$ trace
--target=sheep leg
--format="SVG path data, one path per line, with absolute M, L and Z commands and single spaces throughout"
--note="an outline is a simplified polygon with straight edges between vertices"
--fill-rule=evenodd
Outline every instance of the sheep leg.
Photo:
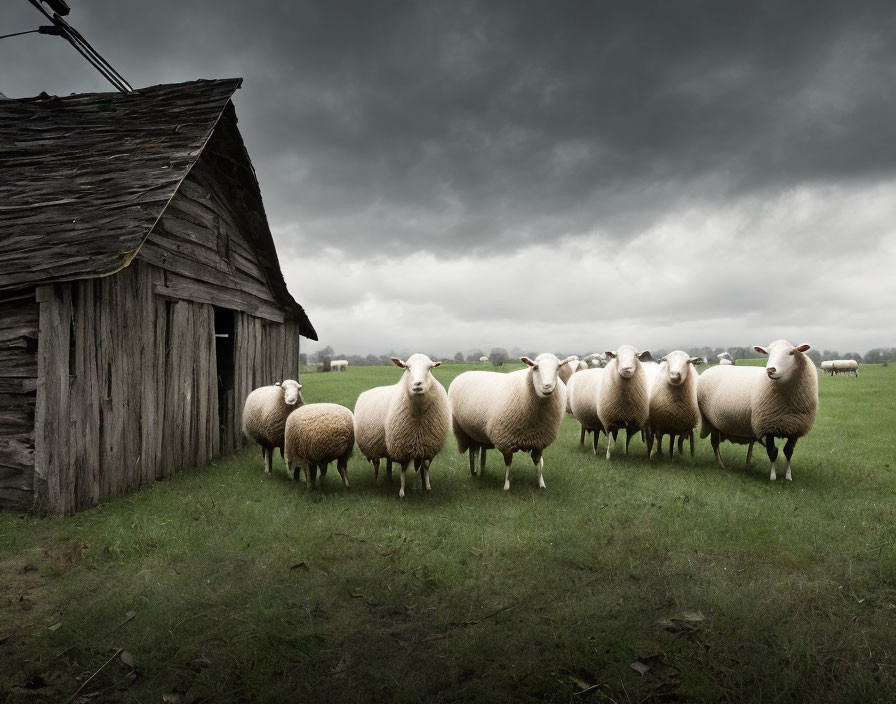
M 646 428 L 646 435 L 645 442 L 647 446 L 647 450 L 648 460 L 652 459 L 651 458 L 655 438 L 655 434 L 651 428 Z
M 543 458 L 540 451 L 532 451 L 532 457 L 537 469 L 538 485 L 540 489 L 544 490 L 546 487 L 543 477 Z
M 484 472 L 486 465 L 486 456 L 487 448 L 484 446 L 482 446 L 480 452 L 480 474 L 484 476 Z
M 512 461 L 513 453 L 511 452 L 509 453 L 502 453 L 504 458 L 505 464 L 505 476 L 504 491 L 508 491 L 510 488 L 510 472 Z
M 307 464 L 304 464 L 299 468 L 303 475 L 304 482 L 306 487 L 310 488 L 310 484 L 309 469 Z
M 693 460 L 695 454 L 695 450 L 694 431 L 692 430 L 689 434 L 690 455 Z
M 608 437 L 608 446 L 606 455 L 606 459 L 609 460 L 611 459 L 611 452 L 615 445 L 616 440 L 618 436 L 618 430 L 614 430 L 607 433 Z
M 670 462 L 673 460 L 675 443 L 675 435 L 672 433 L 670 433 L 669 448 Z
M 477 448 L 471 445 L 469 449 L 469 458 L 470 472 L 471 476 L 476 476 L 476 468 L 475 466 L 476 462 L 476 458 Z
M 678 437 L 678 451 L 681 456 L 683 453 L 683 446 L 684 438 L 685 438 L 684 434 L 680 434 Z
M 766 434 L 766 446 L 767 454 L 771 462 L 770 477 L 770 481 L 775 481 L 776 479 L 775 463 L 778 453 L 778 451 L 774 443 L 774 436 L 771 434 Z
M 585 426 L 583 425 L 581 426 L 580 437 L 580 445 L 584 445 L 584 442 L 586 433 Z
M 592 447 L 594 456 L 598 455 L 597 454 L 599 437 L 599 431 L 594 430 L 592 433 L 593 434 Z
M 348 461 L 347 458 L 337 460 L 337 470 L 343 481 L 345 489 L 349 489 L 349 482 L 347 476 L 347 465 Z
M 714 452 L 715 457 L 721 469 L 725 469 L 725 466 L 722 460 L 719 447 L 720 445 L 720 436 L 718 430 L 712 430 L 710 436 L 711 440 L 711 444 Z
M 393 482 L 392 481 L 392 460 L 388 458 L 386 460 L 386 478 L 389 483 Z
M 425 459 L 423 462 L 423 468 L 422 470 L 421 481 L 425 475 L 425 487 L 426 491 L 431 491 L 430 478 L 429 471 L 431 460 Z
M 271 475 L 272 471 L 272 464 L 273 450 L 268 448 L 262 448 L 262 450 L 265 466 L 265 474 Z
M 406 471 L 411 461 L 408 460 L 401 462 L 400 485 L 399 497 L 403 498 L 405 495 Z
M 626 437 L 624 453 L 627 457 L 628 454 L 629 446 L 633 434 L 630 428 L 627 425 L 625 429 Z
M 791 458 L 797 442 L 798 438 L 794 436 L 788 437 L 783 449 L 786 460 L 786 472 L 785 479 L 788 481 L 792 481 L 791 472 Z
M 380 463 L 380 459 L 378 458 L 373 460 L 372 461 L 373 465 L 375 474 L 375 482 L 378 478 L 379 469 Z
M 656 436 L 656 441 L 657 445 L 656 450 L 656 454 L 662 458 L 662 443 L 664 434 L 659 432 Z
M 752 453 L 753 451 L 753 447 L 755 443 L 754 441 L 751 441 L 748 446 L 748 451 L 746 461 L 746 465 L 749 466 L 751 462 Z

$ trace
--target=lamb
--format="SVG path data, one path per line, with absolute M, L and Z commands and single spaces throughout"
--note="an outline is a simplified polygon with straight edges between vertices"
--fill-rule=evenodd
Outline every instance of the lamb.
M 678 436 L 679 453 L 681 453 L 684 437 L 689 438 L 691 458 L 694 458 L 694 431 L 699 419 L 699 411 L 696 392 L 698 375 L 693 366 L 701 361 L 701 357 L 691 357 L 684 351 L 676 350 L 663 357 L 657 373 L 648 386 L 649 408 L 647 441 L 648 447 L 648 459 L 651 455 L 654 439 L 658 440 L 657 451 L 662 454 L 662 437 L 668 434 L 670 438 L 669 448 L 670 460 L 673 456 L 675 435 Z
M 342 478 L 345 488 L 349 488 L 347 473 L 347 464 L 354 448 L 354 428 L 352 412 L 346 407 L 332 403 L 313 403 L 301 407 L 290 413 L 286 421 L 285 434 L 286 463 L 293 475 L 296 468 L 301 467 L 304 473 L 305 483 L 312 489 L 316 479 L 317 471 L 321 471 L 321 484 L 329 463 L 337 460 L 337 470 Z
M 518 451 L 529 452 L 537 468 L 538 486 L 542 489 L 546 488 L 543 476 L 543 452 L 557 437 L 566 405 L 566 389 L 564 384 L 558 382 L 559 366 L 563 363 L 552 353 L 541 353 L 534 361 L 526 357 L 519 358 L 529 368 L 505 374 L 494 372 L 474 371 L 466 372 L 455 378 L 449 387 L 448 395 L 451 404 L 452 426 L 461 453 L 470 451 L 470 473 L 475 476 L 475 458 L 477 449 L 481 451 L 480 472 L 484 471 L 486 450 L 494 448 L 501 452 L 505 462 L 505 492 L 510 488 L 510 472 L 513 454 Z
M 431 370 L 441 364 L 422 354 L 413 354 L 405 361 L 392 357 L 392 362 L 406 371 L 395 385 L 375 388 L 363 393 L 356 404 L 355 425 L 359 446 L 367 458 L 374 462 L 375 477 L 378 473 L 379 459 L 386 457 L 388 477 L 391 478 L 391 462 L 398 462 L 401 466 L 401 482 L 399 496 L 405 497 L 406 471 L 411 461 L 420 472 L 421 482 L 427 492 L 431 490 L 429 471 L 432 460 L 442 448 L 449 432 L 450 424 L 450 413 L 447 394 L 444 388 L 432 375 Z
M 771 461 L 770 480 L 776 480 L 775 461 L 779 452 L 773 443 L 776 437 L 787 438 L 783 449 L 786 460 L 786 480 L 791 481 L 791 459 L 797 440 L 809 432 L 814 423 L 818 404 L 818 374 L 810 359 L 804 353 L 811 348 L 807 343 L 795 347 L 785 340 L 777 340 L 766 348 L 755 346 L 755 350 L 770 357 L 764 369 L 758 367 L 710 368 L 699 377 L 697 391 L 699 408 L 702 420 L 701 437 L 710 436 L 717 462 L 724 469 L 718 446 L 723 439 L 744 443 L 763 443 Z
M 305 404 L 301 394 L 301 384 L 293 380 L 286 380 L 272 385 L 257 388 L 250 393 L 246 399 L 243 410 L 242 425 L 243 434 L 260 445 L 266 474 L 271 474 L 273 452 L 274 448 L 279 448 L 282 456 L 284 449 L 284 433 L 287 417 L 293 411 Z
M 581 423 L 580 444 L 584 444 L 586 433 L 594 432 L 592 444 L 593 452 L 596 456 L 600 432 L 603 427 L 597 413 L 597 397 L 605 370 L 600 368 L 586 370 L 576 374 L 571 378 L 567 390 L 567 404 L 571 414 Z
M 597 399 L 597 413 L 603 427 L 603 432 L 613 439 L 608 442 L 606 458 L 610 459 L 618 432 L 622 428 L 626 429 L 625 453 L 628 454 L 628 446 L 634 433 L 642 429 L 648 418 L 648 403 L 647 376 L 641 361 L 653 361 L 649 351 L 639 351 L 631 345 L 623 345 L 615 352 L 609 351 L 605 353 L 609 361 L 605 369 Z

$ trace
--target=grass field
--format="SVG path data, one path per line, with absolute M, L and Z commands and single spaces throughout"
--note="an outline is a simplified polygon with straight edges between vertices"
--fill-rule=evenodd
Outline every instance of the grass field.
M 0 701 L 65 702 L 83 686 L 76 701 L 170 702 L 411 701 L 558 701 L 893 702 L 896 697 L 896 477 L 893 441 L 896 418 L 896 369 L 865 366 L 859 378 L 820 378 L 820 413 L 812 433 L 796 446 L 792 484 L 769 481 L 766 454 L 756 451 L 752 469 L 744 469 L 745 446 L 723 446 L 728 471 L 716 468 L 708 441 L 698 441 L 697 459 L 646 460 L 644 444 L 633 440 L 631 454 L 607 461 L 578 445 L 578 424 L 566 418 L 558 441 L 545 452 L 546 492 L 539 492 L 529 457 L 517 455 L 508 494 L 504 491 L 500 456 L 492 451 L 485 477 L 472 479 L 451 438 L 432 466 L 432 494 L 414 490 L 403 500 L 356 454 L 348 467 L 352 490 L 344 491 L 332 466 L 323 489 L 309 492 L 280 471 L 266 478 L 257 447 L 65 520 L 0 513 Z M 305 399 L 353 405 L 359 391 L 397 379 L 394 367 L 371 367 L 303 377 Z M 445 386 L 467 365 L 444 365 L 434 371 Z

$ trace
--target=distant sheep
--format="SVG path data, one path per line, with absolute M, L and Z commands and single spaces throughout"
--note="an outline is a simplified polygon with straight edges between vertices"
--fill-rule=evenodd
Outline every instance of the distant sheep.
M 795 347 L 785 340 L 777 340 L 767 348 L 753 347 L 756 351 L 770 356 L 765 367 L 714 367 L 705 371 L 698 379 L 698 404 L 702 419 L 701 438 L 709 435 L 717 462 L 724 468 L 719 449 L 720 441 L 727 440 L 742 443 L 762 442 L 771 461 L 770 480 L 776 480 L 775 461 L 779 452 L 773 443 L 776 437 L 787 438 L 783 449 L 786 460 L 786 479 L 791 480 L 791 459 L 797 439 L 808 433 L 814 423 L 818 404 L 818 373 L 811 361 L 804 353 L 811 348 L 806 344 Z
M 832 376 L 835 374 L 845 374 L 852 373 L 858 378 L 858 361 L 850 359 L 846 359 L 844 360 L 829 360 L 829 369 L 825 369 L 825 362 L 822 362 L 822 369 L 828 372 Z
M 348 364 L 348 360 L 331 360 L 330 367 L 331 371 L 347 371 Z
M 579 370 L 579 358 L 573 354 L 561 363 L 558 370 L 558 376 L 564 384 L 568 384 L 570 379 L 575 372 Z
M 489 359 L 487 356 L 483 356 L 479 358 L 479 362 L 482 363 L 486 363 L 490 360 Z
M 648 399 L 647 376 L 641 361 L 653 361 L 649 351 L 639 351 L 631 345 L 622 345 L 616 352 L 610 351 L 605 353 L 609 360 L 602 377 L 597 403 L 597 413 L 608 439 L 606 459 L 610 459 L 619 429 L 626 429 L 625 453 L 627 454 L 631 437 L 643 428 L 648 418 Z
M 305 404 L 301 394 L 301 385 L 295 380 L 287 380 L 273 385 L 256 388 L 247 397 L 244 406 L 242 420 L 243 435 L 261 445 L 265 473 L 270 474 L 272 469 L 273 448 L 279 448 L 282 456 L 284 449 L 284 434 L 287 417 L 295 409 Z
M 452 427 L 461 453 L 470 451 L 470 473 L 475 476 L 475 459 L 477 450 L 481 451 L 480 471 L 484 471 L 486 450 L 494 448 L 501 452 L 505 462 L 505 492 L 510 488 L 510 470 L 514 452 L 530 452 L 537 469 L 538 484 L 541 489 L 545 488 L 542 453 L 557 437 L 566 404 L 566 389 L 564 383 L 558 383 L 561 361 L 551 353 L 541 353 L 534 361 L 525 356 L 520 358 L 528 368 L 505 374 L 496 372 L 474 371 L 466 372 L 453 379 L 448 392 L 452 414 Z
M 309 488 L 313 487 L 319 469 L 322 483 L 329 462 L 337 461 L 337 469 L 343 481 L 345 488 L 349 488 L 347 473 L 347 463 L 352 454 L 354 443 L 353 417 L 349 408 L 333 403 L 315 403 L 302 406 L 291 413 L 286 420 L 285 433 L 285 457 L 288 468 L 293 472 L 298 468 L 303 469 L 305 482 Z
M 717 355 L 719 361 L 719 365 L 734 365 L 734 362 L 731 356 L 728 352 L 724 352 Z
M 674 456 L 674 437 L 678 436 L 679 453 L 681 453 L 684 439 L 689 438 L 691 458 L 694 456 L 694 432 L 700 417 L 696 393 L 698 375 L 693 366 L 701 361 L 701 357 L 691 357 L 684 351 L 676 350 L 663 357 L 659 366 L 649 385 L 649 411 L 647 440 L 649 457 L 651 456 L 654 440 L 657 440 L 657 452 L 662 454 L 662 440 L 664 435 L 670 435 L 669 449 L 670 459 Z

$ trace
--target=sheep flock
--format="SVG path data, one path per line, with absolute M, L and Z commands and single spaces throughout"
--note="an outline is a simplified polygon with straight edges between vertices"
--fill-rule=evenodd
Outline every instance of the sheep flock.
M 557 440 L 565 413 L 581 423 L 580 444 L 593 432 L 592 449 L 596 456 L 600 435 L 607 436 L 606 461 L 613 461 L 619 431 L 625 431 L 624 454 L 629 454 L 632 439 L 642 439 L 648 460 L 663 457 L 663 440 L 668 438 L 669 461 L 673 460 L 676 441 L 680 456 L 687 440 L 693 462 L 695 437 L 708 438 L 719 466 L 725 468 L 719 450 L 722 441 L 748 445 L 746 464 L 750 464 L 755 443 L 765 449 L 770 463 L 769 478 L 775 480 L 779 441 L 783 441 L 786 480 L 792 480 L 792 460 L 798 439 L 810 432 L 818 411 L 818 373 L 857 373 L 857 365 L 849 359 L 823 365 L 820 372 L 806 354 L 811 346 L 779 340 L 753 349 L 768 357 L 765 367 L 738 365 L 726 357 L 700 373 L 696 367 L 707 362 L 678 349 L 655 361 L 649 351 L 626 345 L 601 353 L 560 358 L 551 353 L 521 358 L 525 368 L 511 372 L 469 370 L 460 374 L 445 388 L 432 374 L 440 362 L 420 353 L 392 361 L 401 371 L 394 384 L 366 390 L 358 396 L 353 410 L 334 403 L 304 403 L 298 382 L 289 380 L 256 389 L 247 397 L 243 413 L 244 435 L 261 445 L 265 471 L 270 474 L 273 449 L 280 448 L 291 474 L 313 487 L 319 471 L 322 483 L 329 463 L 335 461 L 345 489 L 349 487 L 347 464 L 355 446 L 372 465 L 378 481 L 380 462 L 386 461 L 386 481 L 391 483 L 393 463 L 401 467 L 399 497 L 406 496 L 406 472 L 413 465 L 423 492 L 431 491 L 430 468 L 452 433 L 460 453 L 468 455 L 471 476 L 484 475 L 488 450 L 496 449 L 504 461 L 504 491 L 509 489 L 514 454 L 530 454 L 538 488 L 546 489 L 544 451 Z

